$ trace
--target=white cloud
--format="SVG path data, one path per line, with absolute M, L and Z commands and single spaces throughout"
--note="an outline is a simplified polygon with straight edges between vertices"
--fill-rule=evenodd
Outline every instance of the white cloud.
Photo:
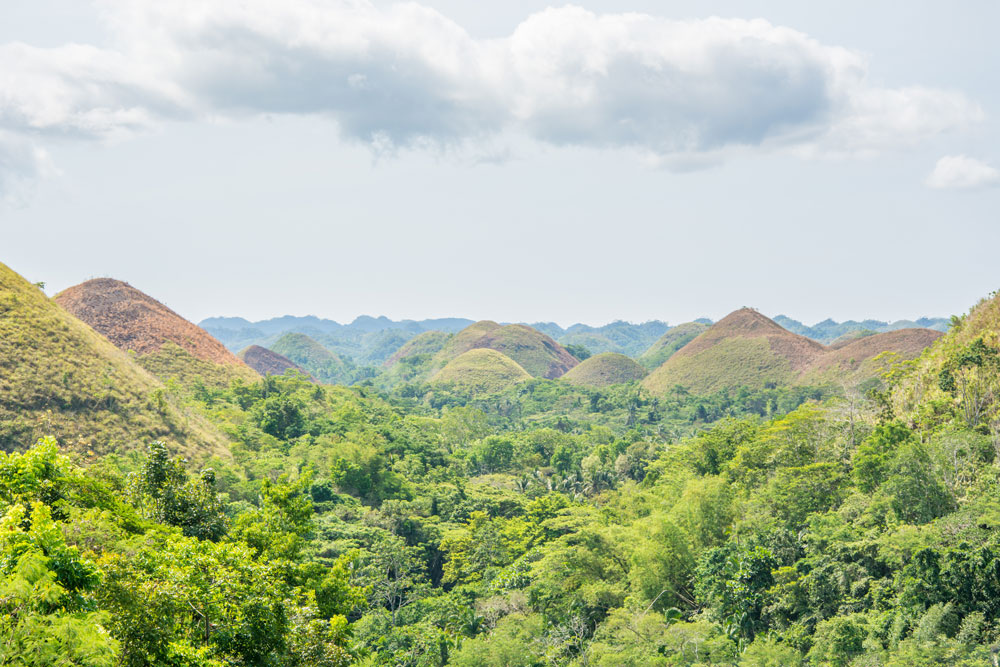
M 48 155 L 43 149 L 16 135 L 0 131 L 0 204 L 11 206 L 22 206 L 29 198 L 37 179 L 55 171 Z
M 114 51 L 79 44 L 44 50 L 20 44 L 0 45 L 0 127 L 29 136 L 57 132 L 98 138 L 135 131 L 166 117 L 202 117 L 264 113 L 323 114 L 337 121 L 343 136 L 379 147 L 473 144 L 512 132 L 546 144 L 635 150 L 653 162 L 685 166 L 710 163 L 750 151 L 789 150 L 804 156 L 872 154 L 911 145 L 929 136 L 965 127 L 983 117 L 979 107 L 959 93 L 921 88 L 883 88 L 868 82 L 866 60 L 850 50 L 823 44 L 798 31 L 759 20 L 670 20 L 639 14 L 598 15 L 572 5 L 531 15 L 505 39 L 477 40 L 440 13 L 412 2 L 380 9 L 363 0 L 172 0 L 101 0 L 103 13 L 120 39 Z
M 929 187 L 937 189 L 960 189 L 969 190 L 995 186 L 1000 186 L 1000 171 L 981 161 L 964 155 L 948 156 L 940 158 L 925 182 Z

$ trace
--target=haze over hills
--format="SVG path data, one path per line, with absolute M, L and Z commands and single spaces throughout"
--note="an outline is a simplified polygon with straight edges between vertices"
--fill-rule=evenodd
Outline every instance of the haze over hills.
M 200 325 L 234 352 L 254 344 L 269 348 L 286 332 L 306 334 L 332 352 L 358 366 L 377 366 L 396 359 L 405 343 L 423 333 L 434 331 L 444 334 L 454 334 L 475 322 L 464 318 L 444 318 L 394 321 L 386 317 L 360 316 L 347 325 L 313 316 L 285 316 L 253 322 L 237 317 L 216 317 L 203 320 Z M 607 352 L 618 352 L 637 359 L 646 369 L 653 370 L 684 344 L 677 344 L 677 337 L 689 338 L 690 327 L 712 324 L 711 320 L 702 318 L 692 323 L 673 326 L 658 320 L 641 323 L 617 321 L 601 326 L 579 324 L 563 327 L 553 322 L 535 322 L 527 325 L 553 339 L 561 345 L 584 349 L 591 355 Z M 856 336 L 860 332 L 875 333 L 910 327 L 922 327 L 945 330 L 949 321 L 944 318 L 921 318 L 915 321 L 903 320 L 890 323 L 874 320 L 835 322 L 829 319 L 810 327 L 782 315 L 774 320 L 791 332 L 828 344 L 839 338 Z
M 831 319 L 827 319 L 812 326 L 808 326 L 798 321 L 783 315 L 779 315 L 773 318 L 775 322 L 790 331 L 813 339 L 825 344 L 829 344 L 846 335 L 860 331 L 880 333 L 902 329 L 917 328 L 931 329 L 943 332 L 948 330 L 950 318 L 935 318 L 923 317 L 916 320 L 899 320 L 892 322 L 887 322 L 869 319 L 861 321 L 850 320 L 839 323 Z

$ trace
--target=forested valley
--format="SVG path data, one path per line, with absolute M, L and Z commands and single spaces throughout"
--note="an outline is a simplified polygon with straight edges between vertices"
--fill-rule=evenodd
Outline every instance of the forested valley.
M 650 350 L 590 354 L 583 344 L 562 346 L 529 326 L 483 323 L 400 342 L 395 357 L 349 384 L 331 384 L 338 354 L 308 341 L 238 357 L 158 303 L 104 284 L 101 291 L 48 296 L 0 264 L 0 665 L 193 666 L 695 665 L 882 667 L 995 664 L 1000 634 L 1000 299 L 993 295 L 951 322 L 948 331 L 865 332 L 828 345 L 792 333 L 746 308 L 711 326 L 704 322 Z M 123 314 L 139 303 L 162 318 L 162 332 Z M 253 370 L 251 360 L 265 358 L 275 372 Z

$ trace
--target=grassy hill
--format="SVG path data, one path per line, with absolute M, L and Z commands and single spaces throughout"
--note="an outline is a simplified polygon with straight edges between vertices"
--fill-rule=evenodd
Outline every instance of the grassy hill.
M 828 347 L 808 338 L 788 331 L 772 320 L 750 309 L 742 309 L 731 314 L 696 337 L 675 353 L 645 379 L 643 385 L 653 393 L 663 393 L 678 384 L 693 393 L 708 393 L 740 386 L 754 388 L 803 384 L 859 384 L 880 376 L 891 364 L 916 357 L 939 337 L 941 333 L 927 329 L 907 329 L 846 339 Z
M 502 326 L 492 321 L 480 321 L 462 330 L 449 339 L 433 359 L 441 366 L 470 350 L 484 348 L 497 351 L 513 360 L 532 376 L 553 379 L 559 377 L 579 362 L 574 357 L 550 337 L 526 325 L 516 324 Z
M 240 351 L 237 356 L 245 363 L 263 376 L 272 375 L 282 375 L 288 370 L 294 370 L 309 376 L 307 371 L 284 356 L 261 346 L 253 345 Z
M 826 349 L 819 343 L 787 331 L 773 321 L 752 309 L 744 308 L 729 315 L 703 332 L 674 354 L 644 380 L 643 385 L 655 393 L 662 393 L 679 384 L 694 393 L 708 393 L 736 386 L 758 387 L 791 384 L 799 373 Z
M 436 384 L 450 384 L 464 390 L 479 394 L 497 392 L 532 378 L 519 364 L 503 354 L 494 350 L 485 348 L 475 348 L 467 351 L 452 360 L 433 376 L 432 382 Z
M 177 403 L 159 380 L 89 326 L 77 319 L 9 268 L 0 263 L 0 450 L 24 449 L 43 435 L 57 436 L 64 448 L 83 454 L 125 451 L 160 438 L 187 456 L 199 458 L 211 454 L 227 456 L 227 439 L 204 419 Z
M 892 364 L 916 358 L 933 343 L 944 335 L 938 331 L 922 328 L 896 330 L 884 333 L 860 336 L 832 345 L 805 370 L 799 382 L 809 384 L 821 384 L 826 382 L 856 384 L 878 377 L 888 370 Z
M 186 386 L 198 381 L 219 386 L 228 384 L 231 379 L 237 377 L 250 381 L 258 379 L 258 375 L 207 332 L 185 319 L 161 303 L 125 282 L 108 278 L 85 281 L 58 294 L 53 298 L 59 305 L 102 335 L 121 350 L 134 353 L 138 363 L 164 381 L 173 378 Z
M 660 366 L 676 352 L 701 333 L 709 328 L 708 324 L 697 322 L 690 322 L 673 327 L 665 333 L 636 360 L 639 364 L 650 371 Z
M 563 375 L 561 379 L 574 384 L 597 387 L 604 387 L 631 382 L 642 379 L 647 375 L 647 371 L 634 360 L 620 353 L 607 352 L 587 359 Z

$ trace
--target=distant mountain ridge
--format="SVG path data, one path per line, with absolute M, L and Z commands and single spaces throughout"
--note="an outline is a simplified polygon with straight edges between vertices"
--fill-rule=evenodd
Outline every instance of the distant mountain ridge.
M 868 319 L 862 321 L 850 320 L 843 322 L 837 322 L 829 318 L 812 326 L 808 326 L 784 315 L 778 315 L 772 319 L 789 331 L 828 344 L 848 334 L 859 331 L 869 331 L 873 333 L 883 333 L 902 329 L 923 328 L 944 332 L 948 330 L 950 323 L 950 318 L 932 318 L 924 317 L 914 320 L 900 320 L 889 322 Z
M 338 356 L 359 366 L 380 366 L 396 358 L 406 343 L 428 332 L 453 335 L 474 324 L 473 320 L 465 318 L 434 318 L 419 320 L 393 320 L 385 316 L 360 316 L 346 324 L 314 316 L 295 316 L 288 315 L 254 322 L 240 317 L 210 317 L 198 324 L 234 352 L 252 345 L 259 345 L 269 349 L 286 333 L 299 333 L 307 335 Z M 555 322 L 522 323 L 551 338 L 561 345 L 581 346 L 594 355 L 610 352 L 620 353 L 638 360 L 649 370 L 655 368 L 682 345 L 674 345 L 678 327 L 689 328 L 714 324 L 709 318 L 700 318 L 690 323 L 673 325 L 661 320 L 634 323 L 618 320 L 598 327 L 579 323 L 564 328 Z M 841 338 L 845 343 L 858 336 L 882 333 L 907 328 L 924 328 L 946 332 L 950 320 L 946 318 L 923 318 L 890 322 L 871 320 L 837 322 L 829 318 L 810 327 L 783 314 L 773 319 L 788 331 L 828 345 Z

